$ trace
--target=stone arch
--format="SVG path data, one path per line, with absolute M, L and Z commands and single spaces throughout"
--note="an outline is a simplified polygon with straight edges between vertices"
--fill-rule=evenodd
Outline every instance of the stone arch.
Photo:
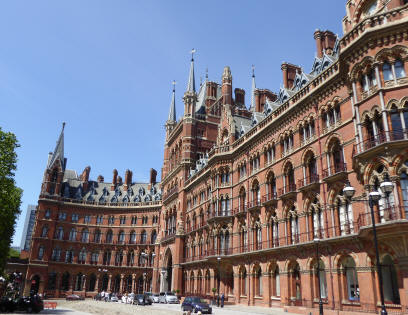
M 400 45 L 397 45 L 390 48 L 384 48 L 379 51 L 375 56 L 375 61 L 380 63 L 387 62 L 392 62 L 396 59 L 400 59 L 403 61 L 407 60 L 408 56 L 408 48 L 404 46 Z

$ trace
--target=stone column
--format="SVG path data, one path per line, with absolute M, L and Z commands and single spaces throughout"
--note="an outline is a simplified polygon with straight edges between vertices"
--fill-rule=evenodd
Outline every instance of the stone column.
M 136 278 L 136 274 L 132 274 L 132 291 L 133 293 L 137 290 L 135 290 Z
M 160 292 L 165 292 L 166 290 L 165 288 L 166 284 L 166 280 L 165 280 L 167 276 L 167 271 L 163 269 L 160 272 Z
M 108 292 L 112 292 L 111 286 L 112 282 L 112 274 L 109 274 L 108 281 L 107 290 Z
M 124 275 L 125 274 L 121 274 L 120 277 L 119 289 L 119 293 L 122 294 L 123 292 Z

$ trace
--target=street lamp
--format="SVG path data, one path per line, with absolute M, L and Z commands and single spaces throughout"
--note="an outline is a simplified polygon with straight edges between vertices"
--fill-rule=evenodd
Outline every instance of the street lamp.
M 376 260 L 376 264 L 377 272 L 379 280 L 379 286 L 381 302 L 381 315 L 388 315 L 385 305 L 384 301 L 383 282 L 381 266 L 380 267 L 379 253 L 377 237 L 375 220 L 374 209 L 374 205 L 378 203 L 381 198 L 381 193 L 376 190 L 369 192 L 369 197 L 368 201 L 370 209 L 373 231 L 373 239 L 375 248 Z M 387 198 L 393 189 L 393 185 L 389 179 L 388 174 L 385 175 L 384 181 L 380 184 L 380 188 L 382 192 L 386 194 Z M 347 191 L 351 194 L 351 190 L 356 190 L 352 187 L 348 182 L 343 190 L 344 193 L 347 197 Z
M 386 195 L 387 202 L 387 206 L 390 208 L 389 199 L 389 195 L 392 193 L 394 186 L 392 182 L 390 181 L 388 173 L 387 172 L 384 178 L 384 181 L 380 184 L 380 188 L 382 192 Z M 390 211 L 391 209 L 389 209 L 389 210 Z
M 343 189 L 343 194 L 344 194 L 346 198 L 345 199 L 346 204 L 345 213 L 345 224 L 347 231 L 346 229 L 346 233 L 347 235 L 350 231 L 349 212 L 348 213 L 349 202 L 354 195 L 355 193 L 355 188 L 352 186 L 351 186 L 349 181 L 347 179 L 346 184 L 346 185 Z
M 319 256 L 319 247 L 320 239 L 315 237 L 314 242 L 316 245 L 316 255 L 317 271 L 318 281 L 319 299 L 319 315 L 323 315 L 323 304 L 321 294 L 321 282 L 320 275 Z
M 217 305 L 219 308 L 220 304 L 220 265 L 221 257 L 217 257 L 218 268 L 218 272 L 217 287 L 218 296 L 217 301 Z

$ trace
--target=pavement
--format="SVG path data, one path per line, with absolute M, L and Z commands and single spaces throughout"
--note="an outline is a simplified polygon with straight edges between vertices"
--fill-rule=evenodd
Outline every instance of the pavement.
M 134 314 L 149 315 L 179 315 L 183 314 L 180 304 L 158 304 L 156 303 L 150 306 L 141 306 L 119 303 L 121 302 L 106 302 L 90 300 L 82 301 L 73 301 L 57 300 L 57 309 L 53 310 L 44 310 L 41 314 L 74 315 L 89 315 L 93 314 L 110 315 Z M 257 315 L 261 314 L 280 315 L 293 315 L 293 314 L 285 312 L 281 308 L 251 307 L 240 305 L 229 305 L 222 308 L 212 306 L 213 310 L 213 314 L 220 315 Z

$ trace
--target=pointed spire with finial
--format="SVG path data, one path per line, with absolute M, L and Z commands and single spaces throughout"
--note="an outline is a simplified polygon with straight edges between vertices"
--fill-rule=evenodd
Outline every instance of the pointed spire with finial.
M 65 122 L 63 122 L 62 127 L 62 129 L 55 148 L 53 153 L 50 158 L 48 163 L 47 168 L 51 168 L 55 162 L 59 159 L 60 159 L 62 168 L 65 169 L 64 147 L 64 134 Z
M 196 51 L 197 50 L 193 49 L 191 51 L 192 58 L 191 56 L 191 62 L 189 76 L 187 88 L 187 91 L 185 92 L 191 92 L 195 93 L 196 92 L 195 85 L 194 65 L 194 54 Z
M 172 99 L 171 103 L 170 108 L 168 119 L 168 122 L 176 122 L 176 114 L 175 97 L 175 88 L 176 82 L 174 79 L 172 83 L 173 87 L 172 94 Z
M 252 82 L 251 99 L 251 110 L 254 111 L 255 111 L 255 94 L 256 86 L 255 79 L 255 75 L 254 71 L 255 67 L 256 66 L 252 65 Z

